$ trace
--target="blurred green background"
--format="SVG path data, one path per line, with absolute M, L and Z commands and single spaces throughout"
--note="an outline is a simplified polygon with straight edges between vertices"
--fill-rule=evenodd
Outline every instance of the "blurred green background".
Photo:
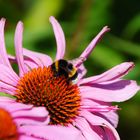
M 138 0 L 81 0 L 54 0 L 56 1 L 48 0 L 0 0 L 0 17 L 5 17 L 7 20 L 5 30 L 6 43 L 7 49 L 10 54 L 14 54 L 14 32 L 16 25 L 16 23 L 20 20 L 24 22 L 24 35 L 23 46 L 26 48 L 37 51 L 49 54 L 54 58 L 55 57 L 56 47 L 54 36 L 51 26 L 49 22 L 49 16 L 53 15 L 56 17 L 62 26 L 66 36 L 67 45 L 67 49 L 65 57 L 68 59 L 72 59 L 79 56 L 84 49 L 95 35 L 100 31 L 103 26 L 108 25 L 111 29 L 111 31 L 105 35 L 94 51 L 85 63 L 88 70 L 87 76 L 99 74 L 116 65 L 125 61 L 135 61 L 135 66 L 134 70 L 130 72 L 126 78 L 131 79 L 137 80 L 140 85 L 140 1 Z M 138 94 L 130 100 L 119 104 L 122 109 L 123 110 L 119 111 L 120 117 L 119 125 L 117 129 L 119 133 L 122 140 L 140 140 L 140 93 L 136 93 Z

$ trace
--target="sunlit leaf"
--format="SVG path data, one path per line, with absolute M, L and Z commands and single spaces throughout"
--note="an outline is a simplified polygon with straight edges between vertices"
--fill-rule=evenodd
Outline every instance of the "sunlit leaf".
M 53 15 L 54 16 L 55 16 L 60 12 L 63 2 L 62 4 L 62 0 L 55 0 L 55 2 L 50 0 L 43 0 L 39 1 L 35 1 L 33 5 L 29 11 L 27 13 L 26 17 L 24 19 L 24 24 L 26 28 L 24 29 L 26 29 L 24 33 L 24 37 L 25 43 L 33 41 L 37 39 L 37 38 L 41 38 L 42 36 L 46 35 L 49 30 L 48 29 L 49 21 L 49 17 Z

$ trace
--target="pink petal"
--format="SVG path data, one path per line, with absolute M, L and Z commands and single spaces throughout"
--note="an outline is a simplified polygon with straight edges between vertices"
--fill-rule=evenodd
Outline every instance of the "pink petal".
M 87 98 L 91 99 L 96 100 L 107 102 L 120 102 L 125 101 L 129 99 L 136 94 L 139 89 L 140 89 L 135 81 L 129 80 L 124 80 L 118 79 L 120 80 L 110 81 L 112 82 L 107 82 L 100 84 L 90 84 L 86 86 L 80 86 L 80 88 L 81 94 L 83 98 Z
M 33 105 L 24 105 L 26 104 L 16 102 L 16 99 L 14 98 L 6 97 L 8 98 L 1 96 L 0 99 L 0 107 L 4 108 L 4 109 L 8 110 L 8 111 L 13 113 L 14 112 L 18 112 L 19 110 L 19 112 L 24 110 L 26 113 L 26 111 L 30 111 L 33 107 Z
M 16 93 L 15 90 L 16 92 L 16 88 L 15 87 L 10 85 L 6 83 L 0 82 L 0 92 L 2 92 L 13 95 Z
M 78 69 L 81 65 L 86 59 L 87 58 L 79 57 L 80 58 L 76 58 L 68 61 L 71 63 Z M 79 64 L 80 62 L 80 66 Z M 84 65 L 83 64 L 83 66 L 84 66 Z
M 88 78 L 82 79 L 79 83 L 79 84 L 94 83 L 100 83 L 108 81 L 114 80 L 118 78 L 121 78 L 127 74 L 128 74 L 129 71 L 134 67 L 134 63 L 132 62 L 127 62 L 123 63 L 114 67 L 111 69 L 107 71 L 102 74 L 95 76 L 90 77 Z
M 45 117 L 33 117 L 35 118 L 31 117 L 26 117 L 22 116 L 24 117 L 18 117 L 14 118 L 15 122 L 16 122 L 17 126 L 20 126 L 24 124 L 25 125 L 48 125 L 50 121 L 50 117 L 49 116 Z
M 24 63 L 23 54 L 22 45 L 22 41 L 23 27 L 23 23 L 22 22 L 18 22 L 15 33 L 15 46 L 16 54 L 16 58 L 19 68 L 19 73 L 21 77 L 24 73 L 26 73 L 26 71 Z
M 7 67 L 2 64 L 0 64 L 0 80 L 1 82 L 6 83 L 12 86 L 16 86 L 18 82 L 19 78 L 16 73 Z
M 100 117 L 90 113 L 91 112 L 86 111 L 82 111 L 81 114 L 81 115 L 87 119 L 87 121 L 93 125 L 105 127 L 105 128 L 109 129 L 112 134 L 112 135 L 116 138 L 112 140 L 120 140 L 119 136 L 117 132 L 113 126 L 107 121 L 104 119 Z
M 34 107 L 30 110 L 21 110 L 14 112 L 13 113 L 13 117 L 20 117 L 18 116 L 23 117 L 27 117 L 25 116 L 32 117 L 45 117 L 43 116 L 47 117 L 48 116 L 48 112 L 45 107 Z
M 78 78 L 78 82 L 80 80 L 86 75 L 87 71 L 84 65 L 82 63 L 77 69 L 78 75 L 77 80 Z
M 15 99 L 9 97 L 3 96 L 1 96 L 0 99 L 0 103 L 5 102 L 10 103 L 14 103 L 15 101 Z
M 24 132 L 25 134 L 30 135 L 41 138 L 43 139 L 43 138 L 47 140 L 85 140 L 79 130 L 73 127 L 65 127 L 57 125 L 51 125 L 41 126 L 43 125 L 39 126 L 33 126 L 27 125 L 29 126 L 23 126 L 19 128 L 20 130 L 20 132 Z
M 106 25 L 97 35 L 91 42 L 80 56 L 81 58 L 85 58 L 86 59 L 90 54 L 92 52 L 96 45 L 105 33 L 109 31 L 110 30 Z M 77 64 L 80 65 L 80 64 L 81 63 Z
M 56 40 L 57 45 L 57 49 L 56 60 L 62 59 L 64 57 L 65 51 L 65 37 L 62 29 L 60 25 L 56 19 L 52 16 L 51 15 L 50 19 L 49 19 L 52 25 Z
M 16 60 L 15 56 L 9 55 L 8 53 L 8 58 L 11 63 L 15 63 L 16 61 Z
M 6 50 L 5 46 L 4 33 L 5 20 L 3 17 L 0 21 L 0 63 L 1 63 L 9 67 L 10 69 L 11 67 L 11 66 L 9 62 Z
M 104 127 L 105 135 L 106 140 L 116 140 L 116 138 L 113 134 L 111 130 L 106 127 Z M 120 139 L 120 138 L 119 137 L 119 139 Z
M 97 113 L 104 112 L 115 111 L 119 109 L 117 106 L 105 105 L 92 101 L 94 100 L 87 99 L 83 99 L 83 104 L 82 102 L 81 108 L 87 110 L 91 112 L 99 112 Z
M 52 59 L 47 55 L 40 53 L 35 52 L 25 49 L 23 49 L 23 54 L 26 55 L 24 56 L 28 58 L 33 62 L 37 64 L 37 65 L 43 67 L 44 66 L 48 66 L 52 64 Z
M 13 91 L 13 90 L 6 89 L 4 88 L 0 88 L 0 92 L 6 93 L 7 94 L 14 95 L 16 93 L 14 92 Z
M 21 134 L 19 138 L 19 140 L 43 140 L 40 138 L 36 138 L 32 136 L 28 136 L 21 133 L 23 132 L 20 132 Z
M 38 64 L 34 62 L 35 61 L 28 58 L 27 59 L 27 55 L 24 59 L 25 69 L 26 67 L 27 71 L 31 70 L 31 69 L 39 67 L 38 66 Z M 17 62 L 15 57 L 11 55 L 8 55 L 9 61 L 12 63 L 16 63 Z M 24 49 L 23 50 L 24 52 Z
M 108 110 L 112 108 L 107 108 L 112 105 L 109 103 L 102 102 L 98 102 L 93 100 L 87 99 L 82 99 L 82 104 L 81 108 L 83 109 L 87 109 L 84 107 L 88 106 L 89 108 L 93 109 L 98 112 L 98 115 L 105 119 L 109 122 L 115 127 L 117 127 L 118 123 L 118 113 L 117 115 L 116 111 L 110 110 Z M 100 108 L 95 108 L 98 107 Z M 102 107 L 103 105 L 103 109 Z M 94 110 L 90 110 L 92 111 Z M 94 111 L 93 113 L 95 113 Z
M 95 126 L 92 125 L 92 127 L 91 125 L 92 129 L 102 137 L 102 140 L 116 140 L 116 139 L 111 130 L 105 127 L 101 127 L 97 126 L 93 125 Z
M 94 131 L 93 131 L 87 121 L 83 118 L 81 118 L 79 117 L 76 121 L 75 125 L 77 126 L 75 127 L 78 127 L 84 136 L 86 140 L 102 140 L 102 138 Z
M 119 118 L 118 114 L 114 111 L 109 111 L 111 112 L 100 112 L 101 115 L 98 115 L 105 119 L 109 122 L 116 128 L 118 124 Z
M 28 71 L 29 71 L 34 68 L 38 68 L 38 64 L 36 64 L 36 63 L 29 60 L 24 60 L 25 66 L 27 70 Z
M 118 107 L 116 106 L 106 106 L 100 105 L 102 106 L 93 106 L 95 107 L 87 106 L 82 106 L 82 108 L 89 111 L 90 112 L 105 112 L 114 111 L 118 110 Z
M 94 131 L 103 139 L 101 140 L 106 140 L 104 134 L 105 136 L 105 133 L 104 128 L 100 127 L 101 126 L 90 125 L 93 131 Z

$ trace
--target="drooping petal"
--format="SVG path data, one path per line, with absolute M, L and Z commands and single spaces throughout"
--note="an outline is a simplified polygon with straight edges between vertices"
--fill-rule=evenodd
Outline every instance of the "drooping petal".
M 23 27 L 23 23 L 22 22 L 18 22 L 15 33 L 15 39 L 14 37 L 15 41 L 15 46 L 16 54 L 16 58 L 19 68 L 19 75 L 21 76 L 25 73 L 27 72 L 25 68 L 23 54 L 22 45 L 22 41 Z
M 8 67 L 11 68 L 11 66 L 9 62 L 6 50 L 5 46 L 4 33 L 5 20 L 3 17 L 0 21 L 0 63 L 3 64 Z
M 52 59 L 47 55 L 40 53 L 35 52 L 25 49 L 23 49 L 23 53 L 25 57 L 26 57 L 31 61 L 35 63 L 39 66 L 43 67 L 44 66 L 48 66 L 52 64 Z
M 118 110 L 118 107 L 116 106 L 106 106 L 103 105 L 99 106 L 93 106 L 95 107 L 87 106 L 82 106 L 82 108 L 87 110 L 91 112 L 105 112 L 114 111 Z
M 99 126 L 93 125 L 90 124 L 90 126 L 94 132 L 95 131 L 102 139 L 103 140 L 108 140 L 104 138 L 106 137 L 104 136 L 105 134 L 104 128 Z
M 116 106 L 112 107 L 111 104 L 111 103 L 96 101 L 88 99 L 82 99 L 82 103 L 81 107 L 82 109 L 86 109 L 92 113 L 98 113 L 98 115 L 105 119 L 109 122 L 116 128 L 118 124 L 118 115 L 115 110 L 118 110 L 118 107 Z M 91 112 L 90 110 L 91 108 Z
M 91 112 L 99 112 L 97 113 L 104 112 L 114 111 L 118 110 L 118 107 L 117 106 L 105 105 L 92 101 L 94 100 L 87 99 L 83 99 L 83 101 L 81 107 L 83 109 L 85 109 Z
M 18 117 L 16 116 L 21 117 L 27 117 L 25 116 L 32 117 L 47 117 L 48 116 L 48 112 L 45 107 L 34 107 L 30 110 L 21 110 L 14 112 L 13 111 L 13 115 L 12 113 L 13 117 Z
M 92 129 L 102 137 L 102 140 L 116 140 L 116 139 L 111 130 L 106 127 L 101 127 L 103 126 L 99 127 L 101 126 L 91 125 Z
M 97 126 L 101 126 L 106 128 L 110 130 L 110 133 L 112 133 L 112 137 L 113 137 L 115 138 L 111 140 L 120 140 L 120 138 L 117 132 L 113 126 L 107 121 L 101 117 L 95 115 L 90 113 L 91 112 L 86 111 L 82 111 L 81 114 L 81 115 L 87 119 L 87 121 L 93 125 Z M 106 134 L 107 136 L 109 135 L 107 134 Z
M 63 58 L 65 53 L 65 37 L 62 29 L 60 25 L 57 21 L 52 15 L 49 19 L 52 25 L 54 32 L 56 40 L 57 45 L 57 49 L 56 58 L 54 59 L 58 60 Z
M 6 83 L 0 81 L 0 92 L 2 92 L 13 95 L 16 93 L 16 88 L 13 86 Z
M 0 103 L 2 103 L 2 102 L 6 104 L 9 103 L 14 103 L 15 101 L 15 99 L 9 97 L 3 96 L 1 96 L 0 99 Z
M 0 88 L 0 92 L 2 92 L 7 94 L 14 95 L 16 93 L 8 89 L 2 88 Z
M 3 97 L 0 97 L 0 107 L 2 107 L 10 112 L 18 112 L 19 111 L 20 113 L 21 110 L 26 112 L 27 111 L 28 112 L 29 110 L 29 113 L 31 109 L 32 111 L 33 105 L 24 105 L 26 104 L 16 102 L 16 99 L 15 98 L 5 97 L 1 96 Z
M 15 56 L 9 55 L 8 53 L 8 58 L 11 63 L 15 63 L 16 61 L 16 60 Z
M 34 68 L 38 68 L 38 66 L 35 62 L 28 60 L 24 60 L 25 64 L 25 66 L 27 70 L 28 71 L 32 70 Z
M 50 122 L 50 117 L 49 116 L 45 117 L 32 117 L 28 116 L 30 117 L 26 116 L 27 117 L 22 116 L 24 117 L 17 117 L 13 120 L 15 120 L 17 125 L 19 126 L 23 124 L 26 125 L 48 125 Z
M 120 78 L 121 78 L 127 74 L 128 74 L 129 71 L 134 67 L 134 63 L 132 62 L 124 62 L 126 63 L 122 63 L 105 72 L 99 75 L 90 77 L 89 78 L 85 78 L 80 81 L 79 84 L 95 83 L 100 83 L 113 80 Z
M 71 63 L 78 69 L 81 65 L 82 64 L 83 64 L 83 63 L 86 59 L 87 58 L 80 57 L 78 58 L 76 58 L 68 61 Z M 80 64 L 80 65 L 79 66 L 79 64 Z M 83 65 L 83 66 L 84 66 L 85 65 Z
M 80 118 L 80 117 L 76 120 L 75 124 L 77 128 L 78 127 L 80 131 L 81 131 L 84 136 L 86 140 L 102 140 L 102 139 L 97 133 L 93 131 L 87 121 L 83 118 Z
M 80 56 L 80 57 L 85 59 L 86 61 L 86 59 L 90 54 L 92 52 L 96 45 L 105 33 L 109 31 L 110 30 L 106 25 L 97 35 L 91 42 L 83 52 Z M 79 61 L 79 64 L 76 65 L 80 65 L 80 63 L 83 63 Z
M 131 80 L 124 80 L 118 79 L 120 80 L 110 81 L 112 82 L 107 82 L 100 84 L 90 84 L 87 86 L 81 86 L 79 87 L 81 92 L 81 94 L 83 98 L 87 98 L 101 101 L 110 102 L 120 102 L 125 101 L 129 99 L 136 94 L 139 89 L 140 89 L 136 82 Z
M 2 64 L 0 64 L 0 81 L 4 83 L 6 83 L 10 85 L 15 86 L 17 85 L 19 78 L 15 72 L 10 69 L 6 66 Z
M 32 70 L 30 69 L 37 68 L 39 65 L 38 64 L 33 61 L 35 60 L 30 59 L 26 57 L 25 56 L 24 61 L 25 67 L 27 71 Z M 16 58 L 14 56 L 10 55 L 8 55 L 9 61 L 12 63 L 17 63 Z M 23 50 L 24 52 L 24 49 Z
M 78 66 L 78 80 L 82 79 L 85 75 L 86 75 L 87 71 L 84 65 L 82 63 L 82 66 L 81 64 L 79 68 Z
M 110 129 L 106 127 L 104 127 L 105 135 L 104 137 L 108 140 L 116 140 L 116 137 L 115 137 Z
M 29 136 L 22 133 L 24 132 L 19 132 L 21 133 L 19 137 L 19 140 L 42 140 L 42 138 L 38 138 L 31 136 Z
M 108 112 L 100 112 L 100 115 L 99 116 L 105 119 L 109 122 L 116 128 L 118 124 L 119 118 L 118 114 L 114 111 L 110 111 Z
M 7 97 L 8 98 L 4 97 L 1 97 L 0 100 L 0 108 L 2 108 L 6 110 L 11 113 L 11 115 L 14 119 L 17 125 L 19 126 L 24 124 L 25 125 L 29 124 L 32 125 L 47 125 L 50 121 L 50 117 L 48 115 L 48 110 L 47 112 L 46 108 L 42 107 L 33 107 L 33 105 L 28 105 L 21 103 L 16 102 L 16 100 L 15 99 L 11 99 Z
M 48 125 L 44 126 L 46 125 L 37 126 L 27 125 L 29 126 L 24 126 L 20 127 L 20 131 L 23 132 L 28 135 L 32 135 L 36 137 L 43 138 L 49 140 L 87 140 L 85 139 L 84 138 L 79 130 L 73 127 L 65 127 L 57 125 Z

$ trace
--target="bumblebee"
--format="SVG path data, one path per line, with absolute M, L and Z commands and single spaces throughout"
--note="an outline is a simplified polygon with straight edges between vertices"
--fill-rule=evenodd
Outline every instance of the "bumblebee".
M 51 67 L 54 72 L 55 76 L 59 76 L 63 75 L 69 80 L 67 81 L 71 80 L 75 80 L 76 79 L 78 75 L 76 67 L 73 66 L 73 64 L 63 59 L 62 59 L 55 61 L 51 66 Z

